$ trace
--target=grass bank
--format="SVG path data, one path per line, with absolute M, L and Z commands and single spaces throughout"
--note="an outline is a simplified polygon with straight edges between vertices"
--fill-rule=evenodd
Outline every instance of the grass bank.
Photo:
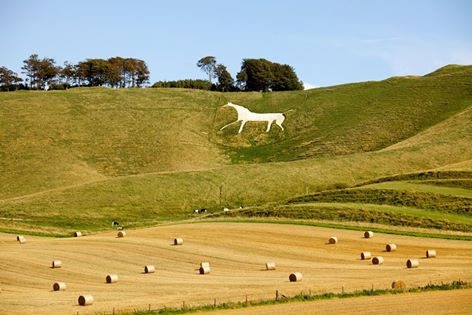
M 242 302 L 230 302 L 214 305 L 206 305 L 182 308 L 165 308 L 157 310 L 137 311 L 131 313 L 127 313 L 127 315 L 172 315 L 183 314 L 215 310 L 234 309 L 243 309 L 248 307 L 257 306 L 283 304 L 285 303 L 296 302 L 321 301 L 322 300 L 350 298 L 366 296 L 375 296 L 391 294 L 416 293 L 422 292 L 439 291 L 463 289 L 471 288 L 471 284 L 459 280 L 451 283 L 429 284 L 424 286 L 401 290 L 393 290 L 379 289 L 337 293 L 311 294 L 302 292 L 296 296 L 278 298 L 269 300 L 262 300 Z

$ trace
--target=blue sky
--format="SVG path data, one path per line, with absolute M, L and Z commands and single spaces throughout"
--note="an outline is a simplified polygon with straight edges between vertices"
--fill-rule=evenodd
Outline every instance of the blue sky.
M 33 53 L 52 58 L 60 65 L 67 60 L 74 63 L 87 58 L 133 57 L 145 60 L 151 72 L 151 81 L 207 77 L 195 64 L 203 56 L 214 55 L 220 63 L 225 64 L 234 78 L 239 69 L 243 58 L 265 58 L 275 62 L 291 64 L 306 85 L 325 86 L 358 81 L 379 80 L 396 75 L 422 75 L 446 64 L 472 64 L 472 0 L 408 0 L 387 1 L 377 0 L 289 1 L 241 0 L 157 1 L 84 0 L 80 1 L 24 0 L 0 0 L 0 64 L 20 73 L 23 60 Z

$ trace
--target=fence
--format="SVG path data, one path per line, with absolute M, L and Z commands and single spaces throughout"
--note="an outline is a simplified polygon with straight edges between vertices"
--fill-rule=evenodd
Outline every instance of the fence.
M 165 309 L 174 310 L 191 310 L 195 308 L 201 308 L 205 310 L 243 307 L 246 305 L 255 305 L 272 304 L 286 300 L 293 299 L 300 297 L 299 301 L 306 300 L 324 299 L 342 295 L 356 296 L 361 295 L 368 295 L 365 292 L 369 292 L 381 294 L 390 291 L 395 291 L 389 286 L 377 286 L 373 284 L 368 288 L 350 290 L 343 286 L 338 290 L 327 292 L 320 289 L 305 289 L 301 291 L 290 290 L 290 293 L 285 291 L 275 290 L 270 293 L 254 293 L 239 295 L 229 298 L 203 298 L 196 301 L 186 301 L 167 303 L 165 304 L 158 301 L 144 305 L 138 305 L 123 307 L 114 307 L 109 311 L 99 311 L 81 310 L 71 314 L 82 315 L 96 314 L 105 315 L 112 315 L 129 314 L 134 312 L 159 311 Z M 430 281 L 424 286 L 413 287 L 409 289 L 418 289 L 418 291 L 426 290 L 430 287 L 444 287 L 443 290 L 448 289 L 471 287 L 467 282 L 463 282 L 460 280 L 449 283 L 440 282 L 434 283 Z M 453 286 L 458 283 L 458 287 Z M 355 292 L 364 292 L 359 294 Z

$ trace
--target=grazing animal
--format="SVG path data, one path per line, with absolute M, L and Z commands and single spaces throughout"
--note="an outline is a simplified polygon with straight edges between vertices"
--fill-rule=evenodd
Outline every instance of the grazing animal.
M 283 130 L 285 129 L 282 125 L 285 119 L 284 113 L 255 113 L 242 106 L 234 104 L 230 102 L 222 107 L 230 107 L 234 108 L 237 112 L 238 116 L 237 120 L 222 127 L 220 130 L 222 130 L 231 125 L 238 122 L 242 122 L 238 133 L 241 133 L 243 129 L 245 124 L 249 121 L 265 121 L 269 124 L 267 126 L 266 133 L 270 131 L 272 123 L 274 122 Z
M 117 230 L 120 231 L 118 230 L 123 230 L 124 228 L 120 223 L 116 221 L 112 221 L 112 227 L 116 227 Z
M 205 208 L 200 208 L 202 209 L 195 209 L 193 212 L 196 214 L 202 213 L 206 213 L 209 211 Z

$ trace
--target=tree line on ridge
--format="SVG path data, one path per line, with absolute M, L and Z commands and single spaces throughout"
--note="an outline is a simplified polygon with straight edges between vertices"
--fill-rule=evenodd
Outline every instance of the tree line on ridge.
M 103 86 L 115 88 L 145 87 L 149 82 L 150 73 L 146 63 L 142 60 L 134 58 L 113 57 L 106 59 L 87 59 L 76 64 L 72 64 L 66 61 L 62 66 L 57 66 L 55 60 L 51 58 L 40 58 L 37 54 L 33 54 L 23 61 L 22 72 L 26 78 L 19 77 L 17 73 L 5 67 L 0 67 L 0 91 L 12 91 L 21 89 L 34 90 L 51 89 L 55 90 L 76 87 L 84 87 Z M 303 84 L 298 78 L 293 67 L 289 65 L 276 63 L 265 59 L 243 59 L 240 71 L 236 74 L 236 81 L 231 75 L 224 64 L 217 63 L 215 56 L 206 56 L 197 61 L 197 66 L 208 75 L 208 80 L 189 79 L 172 81 L 159 81 L 150 86 L 157 88 L 185 88 L 211 90 L 226 92 L 231 91 L 275 91 L 298 90 L 303 89 Z M 211 79 L 216 79 L 215 83 Z

